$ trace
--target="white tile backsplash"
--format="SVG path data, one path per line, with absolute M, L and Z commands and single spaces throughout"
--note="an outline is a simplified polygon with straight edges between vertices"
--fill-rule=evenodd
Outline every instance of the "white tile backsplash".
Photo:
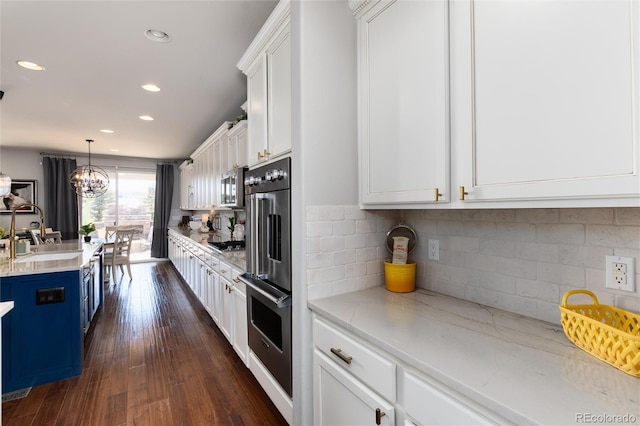
M 414 228 L 418 236 L 418 246 L 410 257 L 417 262 L 416 286 L 559 324 L 559 305 L 565 292 L 575 288 L 587 288 L 595 292 L 601 304 L 609 304 L 640 312 L 640 292 L 628 293 L 605 288 L 605 255 L 629 256 L 636 258 L 636 273 L 640 271 L 640 208 L 541 209 L 467 210 L 420 210 L 388 211 L 362 210 L 357 206 L 309 206 L 307 210 L 307 254 L 307 275 L 310 299 L 335 295 L 384 284 L 383 259 L 390 257 L 385 247 L 386 233 L 393 225 L 402 222 Z M 438 239 L 440 244 L 440 262 L 427 260 L 427 239 Z M 640 288 L 640 272 L 635 278 Z

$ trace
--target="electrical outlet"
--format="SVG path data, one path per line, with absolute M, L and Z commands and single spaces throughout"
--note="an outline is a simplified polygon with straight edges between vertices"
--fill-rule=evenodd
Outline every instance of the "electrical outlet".
M 633 292 L 635 291 L 635 284 L 634 279 L 635 277 L 634 258 L 614 256 L 606 256 L 606 287 L 609 288 Z
M 439 261 L 439 240 L 429 239 L 428 242 L 428 259 L 431 260 Z

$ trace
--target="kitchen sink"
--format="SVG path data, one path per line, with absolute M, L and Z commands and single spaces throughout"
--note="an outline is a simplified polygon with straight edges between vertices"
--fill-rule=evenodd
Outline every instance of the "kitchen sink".
M 37 262 L 55 261 L 66 260 L 70 260 L 78 257 L 82 255 L 82 252 L 64 252 L 60 253 L 38 253 L 19 257 L 14 260 L 14 263 Z

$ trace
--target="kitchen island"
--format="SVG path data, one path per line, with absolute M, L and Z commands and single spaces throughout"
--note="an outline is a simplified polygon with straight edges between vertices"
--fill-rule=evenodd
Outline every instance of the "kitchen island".
M 421 289 L 411 293 L 391 293 L 382 286 L 361 291 L 310 301 L 308 305 L 314 312 L 314 335 L 316 359 L 323 358 L 337 367 L 331 371 L 347 370 L 370 386 L 366 372 L 359 373 L 357 363 L 364 359 L 348 352 L 363 348 L 382 356 L 386 363 L 379 364 L 395 366 L 391 378 L 399 380 L 390 384 L 386 400 L 391 410 L 395 409 L 397 424 L 404 424 L 403 419 L 410 421 L 444 411 L 448 403 L 475 415 L 473 422 L 526 424 L 633 423 L 640 421 L 640 380 L 622 372 L 579 349 L 568 340 L 559 326 Z M 335 345 L 339 336 L 348 336 L 341 343 L 348 345 L 354 344 L 353 349 L 342 347 L 341 356 L 353 355 L 353 364 L 345 364 L 322 344 L 322 336 L 332 336 L 326 340 Z M 324 400 L 316 394 L 316 413 L 322 413 Z M 320 386 L 323 377 L 315 367 L 314 386 Z M 380 368 L 371 383 L 384 376 L 385 369 Z
M 35 246 L 32 253 L 12 259 L 3 258 L 0 268 L 0 298 L 2 302 L 13 301 L 15 308 L 2 319 L 2 351 L 3 391 L 7 392 L 79 375 L 82 370 L 83 348 L 83 338 L 95 313 L 103 301 L 103 293 L 100 255 L 103 245 L 99 242 L 87 243 L 73 241 L 60 244 Z

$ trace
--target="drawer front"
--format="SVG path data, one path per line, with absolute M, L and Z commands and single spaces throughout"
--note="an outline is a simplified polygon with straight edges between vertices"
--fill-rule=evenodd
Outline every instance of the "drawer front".
M 219 265 L 220 262 L 219 262 L 218 258 L 212 255 L 211 254 L 208 258 L 208 263 L 210 267 L 216 271 L 218 271 Z
M 225 277 L 228 281 L 232 281 L 232 267 L 226 263 L 221 261 L 220 260 L 219 267 L 219 272 L 221 276 Z
M 420 424 L 427 425 L 435 424 L 442 425 L 482 425 L 501 424 L 495 423 L 468 405 L 474 403 L 460 401 L 465 397 L 456 397 L 451 390 L 445 390 L 410 373 L 404 372 L 404 405 L 406 415 Z M 485 411 L 481 406 L 476 408 Z
M 246 295 L 246 284 L 238 277 L 244 273 L 234 267 L 232 270 L 232 284 L 236 290 L 243 294 L 244 295 Z
M 317 348 L 340 366 L 366 384 L 392 403 L 396 400 L 396 364 L 380 355 L 344 332 L 315 317 L 313 327 L 314 342 Z

